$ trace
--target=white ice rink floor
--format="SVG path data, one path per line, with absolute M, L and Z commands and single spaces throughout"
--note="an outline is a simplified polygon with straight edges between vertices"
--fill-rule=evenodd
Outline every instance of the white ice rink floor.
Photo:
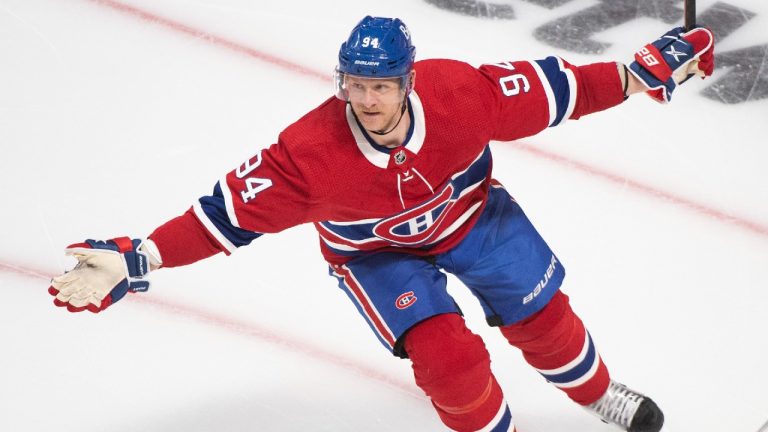
M 230 257 L 218 256 L 189 267 L 154 272 L 150 293 L 130 296 L 100 315 L 72 314 L 54 307 L 46 291 L 49 278 L 72 264 L 61 253 L 65 245 L 89 238 L 147 235 L 158 225 L 186 210 L 197 197 L 209 192 L 217 179 L 256 149 L 273 143 L 281 129 L 329 96 L 337 48 L 353 25 L 365 14 L 399 16 L 411 27 L 419 58 L 451 57 L 475 64 L 559 55 L 576 64 L 630 59 L 633 51 L 666 31 L 670 25 L 645 17 L 599 34 L 613 44 L 601 55 L 575 54 L 537 42 L 532 31 L 543 23 L 596 3 L 576 0 L 551 10 L 520 0 L 501 2 L 515 7 L 516 20 L 488 20 L 453 14 L 420 0 L 251 2 L 240 0 L 0 0 L 0 195 L 2 202 L 0 256 L 0 431 L 165 431 L 437 431 L 443 428 L 422 392 L 412 383 L 410 365 L 387 354 L 326 271 L 312 227 L 305 226 L 262 238 Z M 768 419 L 768 281 L 768 99 L 726 105 L 700 95 L 709 82 L 695 81 L 681 87 L 668 107 L 638 95 L 616 109 L 574 121 L 521 142 L 493 144 L 496 177 L 506 185 L 565 265 L 568 273 L 563 289 L 587 324 L 614 378 L 649 394 L 664 408 L 669 432 L 757 432 Z M 547 384 L 495 330 L 486 327 L 479 307 L 453 278 L 450 289 L 466 313 L 470 327 L 484 337 L 520 432 L 573 432 L 612 431 Z M 728 51 L 768 43 L 768 4 L 757 0 L 731 0 L 757 15 L 717 46 Z M 717 2 L 700 0 L 700 11 Z M 717 69 L 714 79 L 725 77 L 726 69 Z

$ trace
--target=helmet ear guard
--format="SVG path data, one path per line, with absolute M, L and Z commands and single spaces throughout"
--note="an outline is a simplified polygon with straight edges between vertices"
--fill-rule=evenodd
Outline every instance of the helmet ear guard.
M 334 71 L 333 77 L 334 87 L 334 93 L 338 99 L 345 101 L 349 101 L 349 94 L 345 86 L 344 79 L 345 81 L 345 74 L 341 72 L 337 66 Z

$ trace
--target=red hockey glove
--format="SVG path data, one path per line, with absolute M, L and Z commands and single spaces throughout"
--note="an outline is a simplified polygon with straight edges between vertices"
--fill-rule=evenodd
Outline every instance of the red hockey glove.
M 143 279 L 150 270 L 150 260 L 154 264 L 160 260 L 155 253 L 149 252 L 148 246 L 141 240 L 123 237 L 105 241 L 87 240 L 83 243 L 73 244 L 66 248 L 65 253 L 76 258 L 79 262 L 72 270 L 54 278 L 48 292 L 55 297 L 54 304 L 60 307 L 65 307 L 71 312 L 79 312 L 85 310 L 95 313 L 100 312 L 119 300 L 128 292 L 142 292 L 149 289 L 149 281 Z
M 682 27 L 678 27 L 668 32 L 652 43 L 647 45 L 634 54 L 635 60 L 629 66 L 630 72 L 650 89 L 646 93 L 659 102 L 664 103 L 669 102 L 676 86 L 684 82 L 693 76 L 698 75 L 704 78 L 712 74 L 714 67 L 714 37 L 710 29 L 699 27 L 687 32 Z

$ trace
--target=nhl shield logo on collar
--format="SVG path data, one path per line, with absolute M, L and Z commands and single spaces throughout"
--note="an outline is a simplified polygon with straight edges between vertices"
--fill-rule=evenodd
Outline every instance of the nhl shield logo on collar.
M 399 150 L 394 156 L 394 160 L 397 165 L 399 165 L 405 162 L 407 157 L 406 158 L 406 154 L 404 150 Z

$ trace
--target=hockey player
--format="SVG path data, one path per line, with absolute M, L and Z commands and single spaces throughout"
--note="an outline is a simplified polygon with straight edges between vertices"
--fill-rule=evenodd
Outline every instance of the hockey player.
M 492 176 L 491 140 L 508 141 L 526 137 L 563 122 L 618 105 L 631 94 L 644 92 L 661 102 L 669 102 L 677 85 L 693 76 L 712 75 L 714 38 L 708 29 L 674 29 L 637 52 L 630 66 L 612 62 L 575 66 L 555 56 L 535 61 L 510 61 L 474 67 L 456 60 L 416 60 L 410 32 L 401 20 L 368 16 L 358 23 L 340 49 L 335 77 L 337 94 L 285 129 L 275 144 L 249 158 L 214 185 L 213 194 L 201 197 L 186 213 L 161 225 L 145 239 L 116 238 L 108 241 L 87 240 L 66 249 L 80 261 L 74 269 L 53 279 L 50 290 L 56 304 L 72 311 L 100 312 L 130 292 L 147 290 L 149 269 L 184 266 L 221 252 L 228 254 L 262 236 L 304 223 L 313 223 L 319 234 L 320 247 L 330 271 L 387 350 L 411 361 L 416 384 L 427 394 L 444 425 L 456 431 L 515 431 L 511 413 L 490 367 L 490 360 L 482 339 L 469 331 L 455 303 L 446 290 L 446 272 L 452 273 L 477 297 L 488 319 L 544 378 L 595 415 L 628 431 L 660 431 L 664 415 L 651 399 L 611 379 L 590 335 L 560 289 L 564 276 L 563 265 L 530 223 L 516 201 Z

